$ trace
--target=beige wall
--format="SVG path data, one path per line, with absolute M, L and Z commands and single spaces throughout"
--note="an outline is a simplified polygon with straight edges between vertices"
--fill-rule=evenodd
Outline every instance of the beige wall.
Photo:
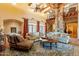
M 23 23 L 19 22 L 19 21 L 7 20 L 8 21 L 4 21 L 4 32 L 6 33 L 10 33 L 11 31 L 11 27 L 16 27 L 17 29 L 17 34 L 18 32 L 18 31 L 22 31 L 23 27 Z
M 77 33 L 77 37 L 79 40 L 79 2 L 78 4 L 78 24 Z

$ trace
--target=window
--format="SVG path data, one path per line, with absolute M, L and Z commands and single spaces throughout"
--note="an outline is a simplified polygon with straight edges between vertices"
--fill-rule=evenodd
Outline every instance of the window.
M 45 33 L 45 23 L 44 22 L 40 22 L 40 33 L 46 34 Z
M 36 25 L 33 25 L 33 33 L 36 32 L 37 32 L 37 30 Z
M 45 33 L 45 26 L 40 26 L 40 31 L 41 33 Z
M 40 32 L 43 32 L 43 26 L 40 26 Z
M 28 28 L 29 26 L 28 30 L 29 28 L 29 33 L 35 33 L 37 29 L 36 26 L 37 25 L 29 25 Z
M 29 33 L 32 33 L 34 31 L 32 30 L 33 26 L 31 25 L 27 26 L 29 27 L 28 30 L 29 28 Z

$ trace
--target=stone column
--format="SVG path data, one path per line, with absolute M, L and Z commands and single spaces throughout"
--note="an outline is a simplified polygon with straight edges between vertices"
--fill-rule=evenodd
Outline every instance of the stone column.
M 65 9 L 61 8 L 59 14 L 59 19 L 58 17 L 59 23 L 59 30 L 60 32 L 64 32 L 64 24 L 63 13 L 64 11 L 63 10 Z
M 55 9 L 55 32 L 64 32 L 64 27 L 63 14 L 63 8 L 59 8 L 61 9 Z

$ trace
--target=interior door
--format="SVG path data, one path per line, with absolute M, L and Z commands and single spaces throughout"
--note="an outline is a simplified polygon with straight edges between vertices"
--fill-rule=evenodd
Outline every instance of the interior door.
M 69 32 L 70 37 L 73 38 L 77 38 L 77 25 L 78 27 L 77 23 L 66 23 L 66 28 L 67 26 L 66 30 L 68 34 Z
M 76 22 L 73 26 L 73 37 L 76 38 L 77 38 L 77 27 L 78 29 L 77 24 Z

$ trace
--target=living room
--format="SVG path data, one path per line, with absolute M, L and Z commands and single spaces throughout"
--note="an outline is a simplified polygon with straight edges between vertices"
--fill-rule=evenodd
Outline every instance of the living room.
M 67 55 L 71 55 L 69 56 L 74 55 L 72 56 L 76 55 L 79 55 L 78 51 L 79 47 L 79 39 L 78 41 L 79 37 L 79 30 L 78 23 L 79 25 L 78 17 L 79 19 L 78 15 L 79 5 L 78 3 L 18 3 L 14 4 L 10 3 L 0 3 L 0 34 L 1 32 L 0 37 L 0 55 L 16 56 L 20 55 L 25 56 L 40 56 L 38 55 L 43 56 L 50 56 Z

